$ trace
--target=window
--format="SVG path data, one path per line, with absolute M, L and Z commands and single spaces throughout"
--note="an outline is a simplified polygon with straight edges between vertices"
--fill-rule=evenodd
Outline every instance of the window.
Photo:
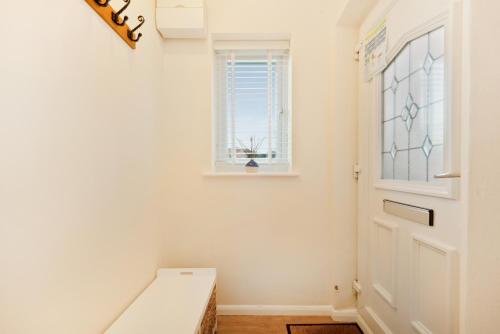
M 383 96 L 382 129 L 383 136 L 382 151 L 382 179 L 432 182 L 434 175 L 442 172 L 444 163 L 444 150 L 445 116 L 444 95 L 445 87 L 444 58 L 445 28 L 441 27 L 408 43 L 383 72 Z
M 216 134 L 215 153 L 215 163 L 216 171 L 240 171 L 252 158 L 260 165 L 262 170 L 285 172 L 289 170 L 290 162 L 290 119 L 289 96 L 289 55 L 287 50 L 216 50 L 215 61 Z

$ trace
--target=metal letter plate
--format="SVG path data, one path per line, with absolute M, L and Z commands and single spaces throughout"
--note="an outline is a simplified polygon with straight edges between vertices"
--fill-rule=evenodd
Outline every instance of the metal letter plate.
M 414 222 L 428 226 L 434 226 L 434 210 L 415 206 L 407 204 L 397 202 L 389 200 L 384 200 L 384 204 L 383 207 L 385 212 L 392 215 Z

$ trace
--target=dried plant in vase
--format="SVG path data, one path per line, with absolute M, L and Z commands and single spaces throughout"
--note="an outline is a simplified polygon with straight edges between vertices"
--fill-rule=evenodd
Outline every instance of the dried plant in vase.
M 258 152 L 264 142 L 265 138 L 258 140 L 256 136 L 251 136 L 249 140 L 250 144 L 248 147 L 243 141 L 239 139 L 238 140 L 240 147 L 240 151 L 245 157 L 251 159 L 245 166 L 247 173 L 254 173 L 258 172 L 259 165 L 254 159 L 258 158 L 259 154 Z

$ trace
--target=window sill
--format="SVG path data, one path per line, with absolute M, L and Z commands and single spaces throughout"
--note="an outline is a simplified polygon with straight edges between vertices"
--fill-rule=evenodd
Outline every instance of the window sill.
M 299 177 L 300 175 L 299 173 L 287 172 L 259 172 L 255 173 L 239 172 L 209 172 L 207 173 L 203 173 L 204 178 L 205 177 Z

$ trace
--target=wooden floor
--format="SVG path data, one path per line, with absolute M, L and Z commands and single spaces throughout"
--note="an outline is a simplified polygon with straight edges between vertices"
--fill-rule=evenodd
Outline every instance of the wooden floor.
M 286 324 L 299 323 L 313 324 L 316 323 L 334 323 L 330 317 L 292 316 L 218 316 L 218 325 L 217 334 L 287 334 Z

